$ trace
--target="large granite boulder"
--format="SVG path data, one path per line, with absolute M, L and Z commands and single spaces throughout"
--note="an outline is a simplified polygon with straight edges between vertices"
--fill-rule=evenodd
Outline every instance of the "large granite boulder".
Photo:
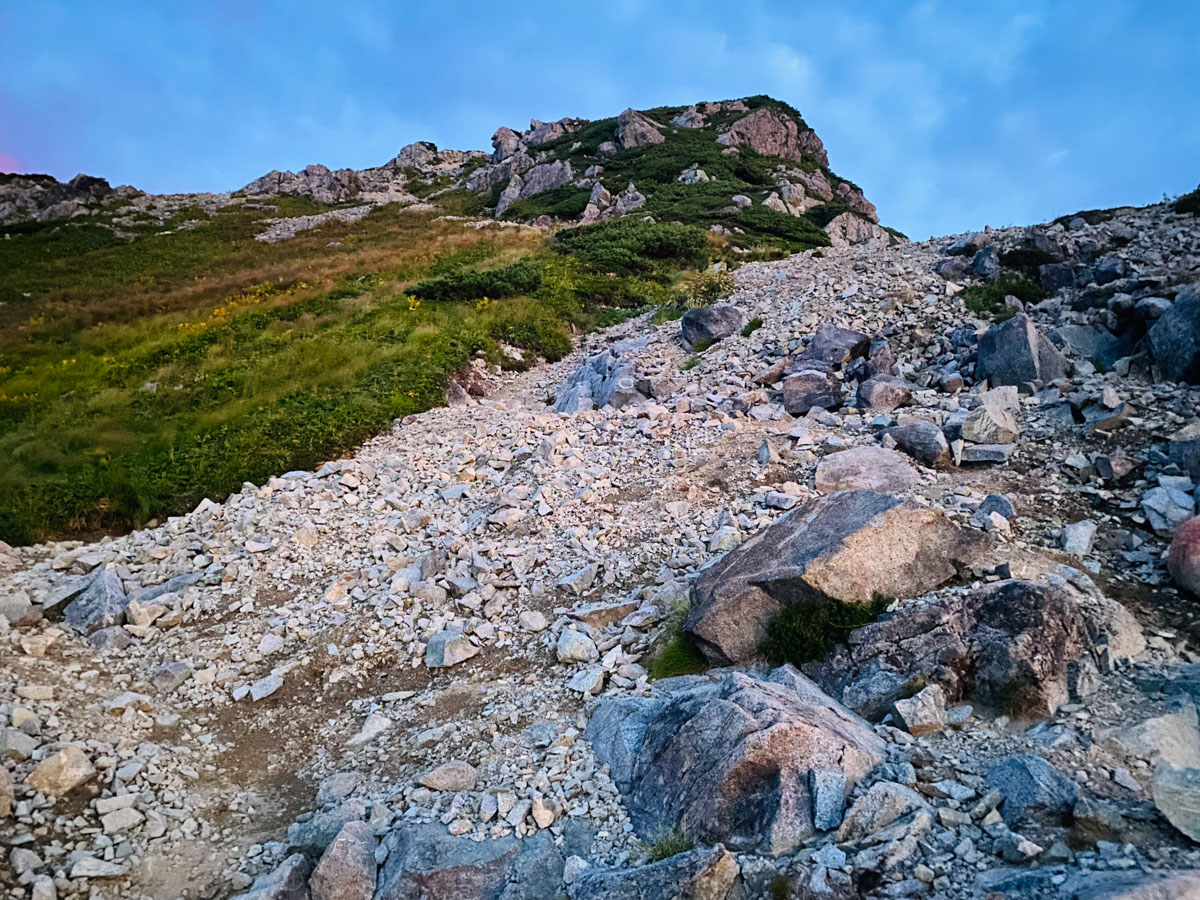
M 746 324 L 745 318 L 737 308 L 728 303 L 719 303 L 712 306 L 689 310 L 682 317 L 680 321 L 682 339 L 686 348 L 690 349 L 700 342 L 716 342 L 739 332 Z
M 878 491 L 901 491 L 919 484 L 921 479 L 906 457 L 897 451 L 875 446 L 862 446 L 829 454 L 820 460 L 815 473 L 815 486 L 821 493 L 831 493 L 843 490 L 864 489 Z
M 1147 340 L 1156 368 L 1164 380 L 1200 385 L 1200 286 L 1192 285 L 1179 292 L 1173 305 L 1162 314 L 1148 332 Z
M 966 564 L 981 546 L 979 533 L 959 529 L 939 512 L 875 491 L 855 490 L 834 493 L 799 506 L 704 570 L 693 586 L 693 605 L 684 626 L 710 661 L 722 666 L 754 657 L 772 619 L 788 604 L 834 600 L 867 604 L 879 597 L 910 597 L 929 591 L 956 576 L 956 564 Z
M 810 368 L 806 367 L 786 376 L 780 384 L 785 411 L 794 416 L 801 416 L 816 408 L 825 409 L 835 409 L 841 406 L 843 398 L 841 378 L 822 368 Z
M 823 167 L 828 167 L 828 159 L 822 143 L 814 131 L 802 126 L 780 110 L 763 107 L 752 112 L 733 123 L 729 130 L 718 137 L 718 142 L 729 147 L 747 147 L 764 156 L 793 160 L 797 162 L 811 160 Z
M 1064 377 L 1066 373 L 1066 361 L 1061 352 L 1043 335 L 1039 333 L 1031 319 L 1025 313 L 1019 313 L 1008 321 L 992 327 L 980 338 L 976 374 L 982 378 L 987 378 L 991 385 L 1019 385 L 1029 382 L 1050 382 Z
M 129 603 L 120 578 L 113 570 L 105 568 L 91 583 L 85 591 L 68 604 L 64 611 L 64 621 L 74 630 L 86 636 L 98 630 L 120 624 L 124 621 L 125 611 Z
M 740 867 L 732 854 L 719 844 L 710 848 L 699 848 L 646 865 L 634 868 L 593 867 L 588 869 L 572 883 L 569 894 L 572 900 L 732 900 L 742 897 Z
M 792 851 L 815 832 L 811 773 L 834 770 L 844 774 L 846 791 L 884 758 L 885 745 L 867 724 L 826 695 L 796 670 L 786 667 L 764 680 L 739 671 L 706 677 L 688 677 L 660 682 L 661 697 L 604 699 L 584 732 L 599 758 L 610 766 L 612 777 L 622 791 L 636 832 L 646 840 L 656 840 L 678 829 L 704 844 L 721 842 L 732 849 L 776 855 Z
M 1070 579 L 1052 574 L 1041 580 L 1005 580 L 968 592 L 952 591 L 930 602 L 910 604 L 850 633 L 846 641 L 823 660 L 805 665 L 804 670 L 824 689 L 863 716 L 873 719 L 886 715 L 896 701 L 911 696 L 928 683 L 940 684 L 949 699 L 969 699 L 1026 718 L 1046 718 L 1072 696 L 1083 696 L 1095 683 L 1097 672 L 1109 670 L 1116 661 L 1136 657 L 1146 646 L 1138 623 L 1122 605 L 1102 595 L 1086 576 L 1069 569 Z
M 312 900 L 371 900 L 374 894 L 377 869 L 375 854 L 377 841 L 370 825 L 362 821 L 351 821 L 344 825 L 334 840 L 327 848 L 313 872 L 309 884 Z

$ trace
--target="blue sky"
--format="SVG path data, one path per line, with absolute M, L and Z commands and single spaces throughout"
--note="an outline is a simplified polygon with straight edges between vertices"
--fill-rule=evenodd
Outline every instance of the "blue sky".
M 495 127 L 570 116 L 599 118 L 622 110 L 765 93 L 797 106 L 826 143 L 834 170 L 861 185 L 886 222 L 918 238 L 992 225 L 1029 223 L 1081 208 L 1150 202 L 1195 188 L 1200 173 L 1200 1 L 1183 2 L 852 2 L 637 2 L 361 2 L 319 3 L 218 0 L 200 3 L 0 0 L 0 170 L 48 172 L 63 179 L 82 171 L 157 192 L 235 189 L 272 168 L 295 169 L 312 162 L 359 168 L 383 163 L 406 143 L 424 138 L 444 147 L 487 149 Z

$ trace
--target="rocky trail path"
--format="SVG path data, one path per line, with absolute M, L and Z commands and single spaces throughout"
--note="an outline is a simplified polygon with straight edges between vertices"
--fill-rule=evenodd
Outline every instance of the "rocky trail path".
M 1154 324 L 1190 314 L 1200 253 L 1197 221 L 1154 206 L 1095 225 L 997 231 L 950 241 L 840 249 L 741 267 L 729 304 L 656 327 L 643 318 L 586 339 L 570 358 L 520 374 L 488 376 L 487 396 L 408 418 L 346 459 L 283 476 L 125 537 L 8 549 L 0 557 L 0 838 L 6 854 L 0 882 L 14 897 L 472 898 L 477 897 L 1142 896 L 1156 877 L 1163 896 L 1200 896 L 1200 734 L 1193 697 L 1200 687 L 1195 603 L 1173 585 L 1164 557 L 1174 529 L 1194 512 L 1199 392 L 1162 375 L 1188 347 Z M 999 325 L 973 317 L 957 296 L 962 284 L 993 276 L 989 254 L 1047 240 L 1072 274 L 1051 299 Z M 886 599 L 889 613 L 800 668 L 766 666 L 758 653 L 773 618 L 809 601 Z M 651 681 L 646 669 L 681 626 L 714 666 L 705 674 Z M 681 853 L 648 863 L 650 845 L 679 833 Z

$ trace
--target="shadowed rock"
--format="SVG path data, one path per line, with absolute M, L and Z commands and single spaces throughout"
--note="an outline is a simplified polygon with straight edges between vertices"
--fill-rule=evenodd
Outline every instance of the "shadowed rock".
M 700 848 L 653 863 L 635 868 L 593 868 L 584 872 L 572 885 L 571 900 L 682 900 L 689 897 L 698 900 L 731 900 L 741 896 L 740 868 L 733 855 L 719 845 L 709 848 Z
M 1076 571 L 1070 580 L 1052 575 L 1044 581 L 1002 581 L 968 593 L 951 593 L 928 604 L 906 606 L 850 633 L 846 641 L 823 660 L 803 667 L 822 687 L 857 712 L 872 719 L 884 716 L 896 701 L 913 695 L 924 683 L 938 683 L 951 701 L 966 697 L 1022 717 L 1039 718 L 1052 714 L 1082 682 L 1086 684 L 1116 661 L 1136 657 L 1146 646 L 1137 622 L 1123 606 L 1101 595 L 1090 581 Z
M 584 733 L 599 758 L 609 764 L 614 780 L 624 793 L 634 828 L 646 840 L 655 840 L 678 828 L 701 842 L 724 842 L 729 848 L 777 855 L 791 851 L 815 832 L 810 774 L 814 770 L 837 770 L 845 773 L 847 790 L 883 758 L 884 744 L 864 722 L 826 695 L 794 669 L 773 674 L 769 683 L 738 671 L 719 677 L 688 677 L 659 683 L 666 697 L 603 700 Z
M 701 341 L 715 342 L 735 334 L 745 326 L 745 318 L 737 308 L 729 304 L 721 303 L 711 306 L 690 310 L 684 314 L 680 321 L 682 341 L 689 350 Z

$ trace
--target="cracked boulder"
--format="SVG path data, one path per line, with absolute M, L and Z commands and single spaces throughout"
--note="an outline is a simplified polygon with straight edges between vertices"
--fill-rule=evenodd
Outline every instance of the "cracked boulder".
M 981 378 L 987 378 L 991 385 L 1018 385 L 1035 382 L 1048 383 L 1064 377 L 1066 373 L 1066 358 L 1044 335 L 1040 334 L 1030 318 L 1022 312 L 1010 319 L 990 329 L 980 338 L 976 374 Z
M 635 831 L 646 840 L 656 840 L 678 830 L 703 843 L 722 843 L 730 849 L 776 855 L 791 852 L 815 832 L 810 772 L 835 770 L 845 774 L 847 791 L 884 758 L 885 745 L 866 723 L 827 696 L 796 670 L 786 667 L 764 681 L 739 671 L 715 677 L 687 677 L 659 683 L 666 696 L 612 698 L 601 701 L 585 732 L 599 759 L 607 763 L 624 796 Z
M 941 513 L 876 491 L 857 490 L 836 492 L 796 508 L 701 572 L 693 587 L 693 605 L 684 626 L 710 662 L 723 666 L 753 658 L 766 634 L 768 624 L 784 607 L 797 603 L 837 601 L 866 604 L 880 597 L 912 597 L 935 588 L 956 576 L 956 561 L 965 565 L 982 546 L 978 533 L 959 529 Z
M 1041 581 L 1019 580 L 1001 581 L 973 591 L 948 593 L 929 603 L 908 605 L 848 634 L 847 641 L 823 660 L 803 667 L 827 692 L 870 720 L 883 717 L 898 701 L 912 696 L 928 683 L 939 684 L 949 700 L 968 699 L 1025 718 L 1044 718 L 1095 683 L 1095 673 L 1109 670 L 1116 661 L 1136 657 L 1146 648 L 1138 622 L 1122 605 L 1104 596 L 1081 573 L 1072 573 L 1071 579 L 1052 575 Z

